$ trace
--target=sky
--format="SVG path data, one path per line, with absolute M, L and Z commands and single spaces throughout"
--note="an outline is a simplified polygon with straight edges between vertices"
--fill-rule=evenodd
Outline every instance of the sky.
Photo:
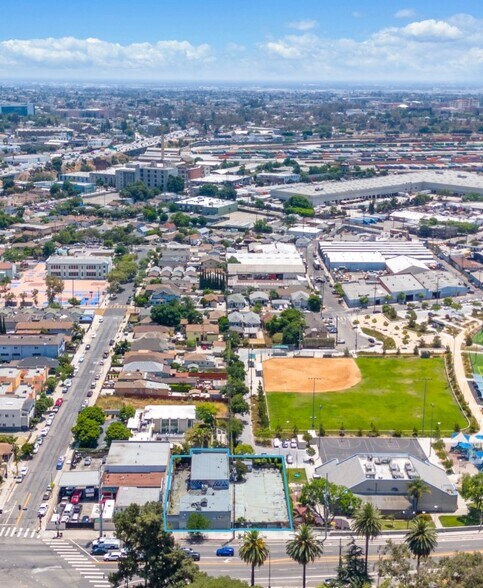
M 438 83 L 483 85 L 483 0 L 283 0 L 2 0 L 0 10 L 0 80 L 16 79 L 49 80 L 218 81 L 352 83 Z

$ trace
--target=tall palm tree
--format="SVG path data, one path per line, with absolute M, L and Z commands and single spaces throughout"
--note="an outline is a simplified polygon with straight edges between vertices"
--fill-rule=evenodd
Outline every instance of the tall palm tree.
M 417 568 L 419 569 L 421 557 L 422 558 L 426 559 L 437 546 L 437 537 L 436 530 L 430 526 L 428 521 L 421 517 L 417 517 L 412 523 L 410 529 L 405 537 L 405 542 L 411 552 L 417 559 Z
M 302 588 L 306 588 L 306 567 L 308 563 L 314 562 L 316 558 L 321 556 L 323 552 L 323 546 L 320 540 L 317 539 L 309 526 L 305 524 L 301 524 L 293 539 L 287 542 L 286 551 L 290 558 L 299 564 L 303 566 L 303 579 Z
M 420 478 L 416 478 L 412 480 L 408 486 L 408 497 L 412 500 L 413 510 L 417 514 L 419 499 L 426 493 L 430 493 L 431 491 L 429 486 Z
M 39 290 L 37 289 L 33 289 L 32 292 L 32 297 L 34 305 L 37 306 L 38 304 L 38 298 Z
M 246 563 L 251 565 L 251 581 L 250 586 L 255 586 L 255 566 L 259 567 L 263 565 L 269 554 L 269 549 L 264 540 L 256 530 L 244 533 L 243 542 L 239 550 L 240 558 Z
M 381 512 L 375 506 L 370 503 L 366 502 L 355 513 L 353 528 L 356 534 L 359 536 L 365 537 L 365 572 L 367 576 L 368 568 L 369 541 L 380 535 L 382 528 Z

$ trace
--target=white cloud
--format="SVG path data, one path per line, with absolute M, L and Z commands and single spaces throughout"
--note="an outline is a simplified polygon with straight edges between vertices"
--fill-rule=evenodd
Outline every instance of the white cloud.
M 361 40 L 346 38 L 330 39 L 311 33 L 287 35 L 277 39 L 272 39 L 261 46 L 268 54 L 267 72 L 280 71 L 289 79 L 346 80 L 399 80 L 403 81 L 418 80 L 426 82 L 434 80 L 450 82 L 461 80 L 475 81 L 483 78 L 482 56 L 483 52 L 483 22 L 468 15 L 459 14 L 445 20 L 431 19 L 413 22 L 405 26 L 384 28 Z
M 296 29 L 297 30 L 302 31 L 306 31 L 314 29 L 317 25 L 318 24 L 316 20 L 312 20 L 306 19 L 308 20 L 304 20 L 294 21 L 287 24 L 288 28 Z
M 401 9 L 397 11 L 394 15 L 395 18 L 405 19 L 408 18 L 412 18 L 415 16 L 415 12 L 413 9 L 407 8 L 409 9 Z
M 416 38 L 422 40 L 430 40 L 434 39 L 447 40 L 451 40 L 458 39 L 462 34 L 458 27 L 452 25 L 444 21 L 437 21 L 432 19 L 411 23 L 402 29 L 402 33 L 407 36 Z
M 0 63 L 6 63 L 11 66 L 24 67 L 41 66 L 45 68 L 72 68 L 81 69 L 86 68 L 135 69 L 144 68 L 148 69 L 163 68 L 185 63 L 209 62 L 212 58 L 212 52 L 209 44 L 203 44 L 196 46 L 187 41 L 159 41 L 155 43 L 133 43 L 129 45 L 123 45 L 100 40 L 95 38 L 79 39 L 72 37 L 36 39 L 28 40 L 8 40 L 0 42 Z

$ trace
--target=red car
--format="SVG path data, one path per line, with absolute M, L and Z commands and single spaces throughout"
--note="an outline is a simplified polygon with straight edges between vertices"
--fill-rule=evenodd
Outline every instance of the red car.
M 70 500 L 71 504 L 73 504 L 75 505 L 79 503 L 82 495 L 82 491 L 80 490 L 75 490 L 71 496 Z
M 63 398 L 58 398 L 55 403 L 55 406 L 61 407 L 62 406 L 64 401 Z

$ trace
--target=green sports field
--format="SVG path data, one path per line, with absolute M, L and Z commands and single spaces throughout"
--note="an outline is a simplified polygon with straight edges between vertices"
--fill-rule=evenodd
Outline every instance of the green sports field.
M 434 425 L 440 421 L 441 431 L 452 432 L 456 423 L 463 427 L 467 424 L 452 396 L 446 378 L 442 358 L 423 359 L 410 357 L 364 357 L 356 360 L 362 375 L 362 382 L 345 391 L 320 393 L 315 395 L 315 428 L 318 428 L 319 416 L 326 431 L 337 431 L 343 425 L 347 431 L 369 431 L 371 422 L 382 432 L 400 429 L 409 434 L 415 426 L 421 435 L 424 391 L 424 378 L 428 378 L 427 387 L 425 425 L 425 433 L 429 436 L 432 407 L 434 403 Z M 295 426 L 301 431 L 312 428 L 312 410 L 313 402 L 311 394 L 273 392 L 268 394 L 268 399 L 271 427 L 281 426 L 286 431 L 292 430 Z
M 481 331 L 473 337 L 473 342 L 480 345 L 483 345 L 483 331 Z
M 473 373 L 478 373 L 483 376 L 483 352 L 469 352 L 469 357 L 472 368 Z

